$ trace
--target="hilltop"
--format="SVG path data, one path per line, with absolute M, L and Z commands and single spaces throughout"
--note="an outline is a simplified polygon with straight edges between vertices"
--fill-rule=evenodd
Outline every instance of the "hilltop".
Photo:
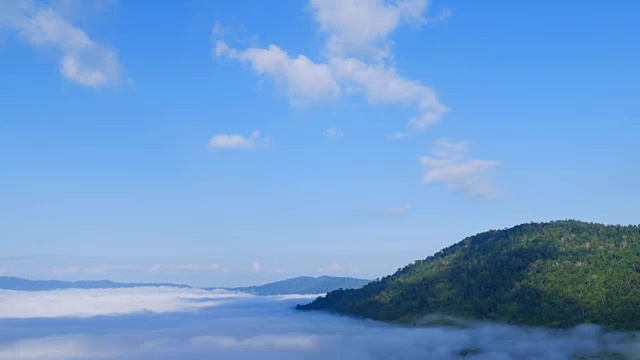
M 423 260 L 419 260 L 399 270 L 394 274 L 375 281 L 358 290 L 337 290 L 317 299 L 310 304 L 297 306 L 302 310 L 322 310 L 385 321 L 412 322 L 427 314 L 440 314 L 466 318 L 498 321 L 524 325 L 566 327 L 584 323 L 593 323 L 617 329 L 640 329 L 640 226 L 605 225 L 568 220 L 543 223 L 530 223 L 503 230 L 492 230 L 469 237 Z

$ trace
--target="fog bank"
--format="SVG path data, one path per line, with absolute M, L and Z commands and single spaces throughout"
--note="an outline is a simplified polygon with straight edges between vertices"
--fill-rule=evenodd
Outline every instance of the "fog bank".
M 549 359 L 570 359 L 580 356 L 592 356 L 615 353 L 628 359 L 640 359 L 640 342 L 630 334 L 607 333 L 594 326 L 583 326 L 570 330 L 553 330 L 481 323 L 471 324 L 466 328 L 415 328 L 394 326 L 377 322 L 349 318 L 318 312 L 299 312 L 293 309 L 296 304 L 310 301 L 311 297 L 258 297 L 223 291 L 211 292 L 191 289 L 145 288 L 145 289 L 69 290 L 42 293 L 0 292 L 0 359 L 316 359 Z

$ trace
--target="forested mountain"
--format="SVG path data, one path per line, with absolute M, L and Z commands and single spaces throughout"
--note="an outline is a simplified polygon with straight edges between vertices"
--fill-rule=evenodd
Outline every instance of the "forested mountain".
M 325 276 L 315 277 L 303 276 L 290 279 L 279 281 L 258 286 L 242 287 L 228 289 L 245 292 L 257 295 L 273 295 L 296 294 L 320 294 L 339 289 L 348 289 L 359 288 L 371 281 L 367 280 L 347 277 L 337 277 Z
M 492 320 L 526 325 L 567 327 L 582 323 L 594 323 L 618 329 L 640 329 L 640 226 L 612 226 L 574 221 L 557 221 L 548 223 L 530 223 L 503 230 L 493 230 L 472 236 L 431 256 L 400 269 L 394 274 L 375 281 L 358 290 L 337 290 L 306 305 L 299 305 L 298 309 L 307 310 L 317 309 L 387 321 L 412 322 L 424 315 L 436 313 L 466 318 Z
M 187 288 L 190 286 L 184 285 L 173 284 L 167 283 L 119 283 L 108 280 L 82 281 L 78 281 L 42 280 L 31 280 L 14 277 L 1 276 L 0 279 L 0 290 L 40 291 L 50 290 L 71 289 L 91 289 L 114 288 L 123 288 L 156 286 L 163 286 Z

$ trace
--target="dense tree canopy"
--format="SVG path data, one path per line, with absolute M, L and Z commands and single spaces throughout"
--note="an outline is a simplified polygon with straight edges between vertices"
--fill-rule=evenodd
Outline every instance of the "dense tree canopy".
M 574 221 L 556 221 L 548 223 L 530 223 L 503 230 L 493 230 L 472 236 L 431 256 L 400 269 L 393 275 L 382 278 L 356 290 L 337 290 L 297 308 L 304 310 L 318 309 L 380 320 L 410 322 L 423 315 L 435 313 L 469 318 L 502 321 L 519 324 L 566 327 L 582 323 L 593 323 L 619 329 L 640 329 L 640 226 L 612 226 Z

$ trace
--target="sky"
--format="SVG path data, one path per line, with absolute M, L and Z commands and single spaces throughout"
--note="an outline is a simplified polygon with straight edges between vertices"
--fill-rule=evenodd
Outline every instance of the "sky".
M 640 211 L 640 93 L 638 1 L 524 2 L 335 0 L 214 2 L 88 1 L 38 1 L 4 1 L 0 3 L 0 235 L 0 274 L 42 279 L 111 279 L 121 281 L 168 281 L 211 286 L 249 285 L 301 275 L 339 275 L 375 279 L 476 233 L 532 221 L 574 219 L 611 224 L 637 224 Z
M 145 288 L 83 290 L 77 289 L 36 292 L 6 291 L 0 293 L 3 306 L 0 312 L 0 359 L 14 360 L 51 358 L 62 359 L 194 359 L 213 358 L 236 359 L 346 359 L 366 360 L 384 358 L 403 359 L 471 359 L 482 360 L 505 359 L 534 360 L 547 359 L 600 358 L 607 353 L 616 353 L 624 359 L 637 359 L 640 344 L 633 334 L 606 332 L 594 325 L 582 325 L 572 329 L 530 328 L 479 322 L 465 322 L 463 327 L 406 327 L 318 312 L 299 312 L 293 305 L 310 301 L 311 296 L 255 296 L 224 291 L 149 287 Z M 459 356 L 467 350 L 469 356 Z

